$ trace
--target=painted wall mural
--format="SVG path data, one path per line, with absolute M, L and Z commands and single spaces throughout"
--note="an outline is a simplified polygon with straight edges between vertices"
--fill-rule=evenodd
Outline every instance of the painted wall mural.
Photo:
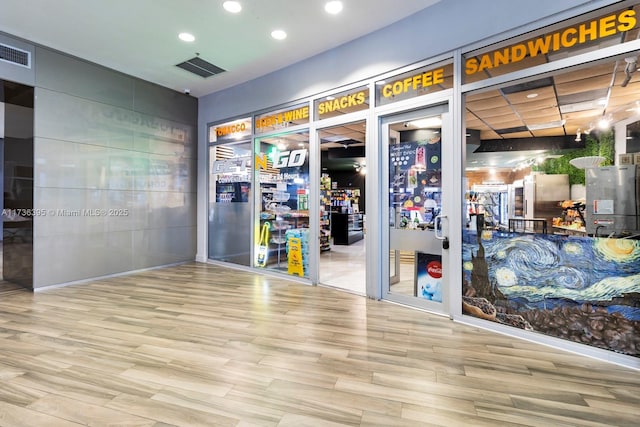
M 640 241 L 631 239 L 582 237 L 547 234 L 526 234 L 485 231 L 463 231 L 463 313 L 522 329 L 533 331 L 624 354 L 640 357 Z

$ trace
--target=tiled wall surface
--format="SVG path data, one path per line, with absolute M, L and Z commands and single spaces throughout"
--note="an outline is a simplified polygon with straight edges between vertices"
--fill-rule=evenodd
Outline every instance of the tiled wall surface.
M 197 99 L 73 58 L 41 48 L 37 48 L 38 67 L 36 71 L 34 202 L 34 288 L 190 260 L 195 258 L 196 226 L 195 148 L 196 142 Z

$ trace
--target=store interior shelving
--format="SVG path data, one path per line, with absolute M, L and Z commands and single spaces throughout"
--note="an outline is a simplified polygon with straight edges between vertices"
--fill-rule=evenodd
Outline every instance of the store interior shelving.
M 331 249 L 331 177 L 327 174 L 322 174 L 320 182 L 320 250 L 323 252 Z

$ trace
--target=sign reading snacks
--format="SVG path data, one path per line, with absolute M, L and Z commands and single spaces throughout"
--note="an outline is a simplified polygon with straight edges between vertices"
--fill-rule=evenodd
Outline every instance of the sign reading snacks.
M 309 122 L 309 106 L 305 104 L 301 106 L 285 110 L 278 111 L 264 115 L 255 117 L 255 127 L 257 133 L 263 133 L 273 130 L 286 128 L 290 126 L 302 124 Z
M 369 108 L 369 91 L 367 87 L 360 87 L 351 90 L 338 93 L 315 101 L 315 110 L 319 119 L 324 119 L 358 111 Z
M 395 76 L 390 80 L 380 81 L 376 82 L 377 91 L 376 96 L 376 103 L 378 106 L 427 94 L 433 93 L 453 87 L 453 66 L 449 60 L 447 63 L 439 65 L 432 65 Z
M 479 79 L 493 77 L 491 70 L 510 64 L 523 62 L 522 68 L 537 64 L 534 58 L 566 49 L 582 47 L 582 45 L 615 36 L 616 44 L 620 43 L 620 34 L 625 33 L 635 28 L 637 24 L 636 10 L 630 9 L 591 20 L 587 22 L 572 26 L 506 47 L 483 54 L 477 54 L 465 60 L 465 73 L 467 77 L 473 76 L 477 73 L 484 72 L 478 75 Z M 623 42 L 635 40 L 635 36 L 631 39 L 622 38 Z M 508 71 L 515 71 L 511 67 Z M 533 63 L 523 64 L 528 61 Z

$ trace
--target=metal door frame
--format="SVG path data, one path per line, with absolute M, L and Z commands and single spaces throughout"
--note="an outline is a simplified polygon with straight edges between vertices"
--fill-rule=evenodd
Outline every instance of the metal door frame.
M 451 255 L 453 247 L 442 252 L 442 264 L 443 276 L 442 291 L 443 295 L 442 302 L 434 302 L 411 296 L 389 293 L 390 273 L 389 261 L 390 245 L 390 237 L 388 231 L 389 205 L 388 201 L 389 187 L 389 155 L 388 142 L 390 135 L 389 124 L 420 118 L 439 115 L 442 117 L 441 135 L 442 143 L 442 213 L 442 228 L 439 234 L 451 240 L 451 233 L 452 217 L 458 214 L 452 209 L 459 192 L 455 191 L 455 168 L 451 167 L 454 156 L 454 141 L 452 100 L 448 97 L 442 99 L 401 111 L 380 114 L 377 121 L 378 125 L 378 143 L 380 156 L 378 169 L 380 185 L 378 195 L 380 203 L 380 242 L 378 258 L 381 262 L 380 267 L 379 295 L 383 299 L 445 315 L 451 315 L 451 294 L 458 288 L 453 281 L 455 277 L 451 269 Z

